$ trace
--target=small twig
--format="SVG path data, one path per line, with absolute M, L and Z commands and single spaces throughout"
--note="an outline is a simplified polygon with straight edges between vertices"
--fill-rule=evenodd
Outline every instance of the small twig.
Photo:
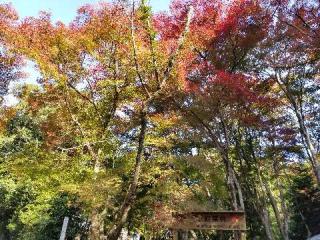
M 72 147 L 69 148 L 57 147 L 57 149 L 63 152 L 67 152 L 68 151 L 77 149 L 81 149 L 85 147 L 88 147 L 88 145 L 92 146 L 93 145 L 101 143 L 104 143 L 109 141 L 111 140 L 100 140 L 102 141 L 91 142 L 87 142 L 81 145 L 79 145 Z

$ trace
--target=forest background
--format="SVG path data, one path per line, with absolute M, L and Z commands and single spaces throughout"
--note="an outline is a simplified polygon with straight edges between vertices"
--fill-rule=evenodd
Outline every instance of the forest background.
M 2 104 L 0 114 L 0 239 L 58 239 L 64 216 L 70 217 L 67 239 L 124 239 L 136 235 L 143 239 L 167 239 L 170 235 L 169 227 L 173 212 L 232 210 L 246 212 L 247 239 L 292 239 L 301 240 L 320 233 L 320 156 L 320 87 L 320 1 L 236 0 L 229 1 L 173 0 L 167 11 L 161 12 L 152 8 L 147 1 L 130 1 L 122 0 L 81 5 L 75 15 L 67 13 L 65 22 L 60 22 L 47 11 L 34 16 L 31 12 L 19 17 L 17 1 L 12 4 L 0 4 L 0 92 Z M 239 232 L 212 231 L 189 231 L 190 237 L 197 239 L 242 239 Z M 64 12 L 74 3 L 68 2 L 59 9 Z

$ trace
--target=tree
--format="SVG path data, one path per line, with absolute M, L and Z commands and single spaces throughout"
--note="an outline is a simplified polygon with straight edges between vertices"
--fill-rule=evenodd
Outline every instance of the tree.
M 37 87 L 26 83 L 13 91 L 19 102 L 16 106 L 1 108 L 0 135 L 0 190 L 1 230 L 7 239 L 57 239 L 64 216 L 71 217 L 68 238 L 101 239 L 117 239 L 122 235 L 139 235 L 149 239 L 168 238 L 172 212 L 231 209 L 246 211 L 249 239 L 279 239 L 302 238 L 317 233 L 317 226 L 310 220 L 313 216 L 307 206 L 318 206 L 313 200 L 317 195 L 317 189 L 310 174 L 311 168 L 317 178 L 319 137 L 318 36 L 318 3 L 304 1 L 238 0 L 230 1 L 176 0 L 171 3 L 170 11 L 154 14 L 145 1 L 117 1 L 81 7 L 70 26 L 59 22 L 53 24 L 49 13 L 41 12 L 38 17 L 29 17 L 19 20 L 10 5 L 2 5 L 0 13 L 2 55 L 5 80 L 3 95 L 7 92 L 7 83 L 20 77 L 21 56 L 35 63 L 40 75 Z M 189 231 L 193 238 L 241 239 L 241 232 L 202 231 Z
M 12 33 L 10 26 L 11 27 L 17 19 L 17 15 L 10 5 L 4 4 L 0 4 L 0 29 L 1 27 L 0 36 L 0 92 L 1 104 L 3 101 L 3 96 L 7 94 L 10 82 L 17 80 L 22 77 L 21 66 L 22 68 L 23 62 L 21 56 L 18 55 L 10 50 L 7 45 L 7 40 Z

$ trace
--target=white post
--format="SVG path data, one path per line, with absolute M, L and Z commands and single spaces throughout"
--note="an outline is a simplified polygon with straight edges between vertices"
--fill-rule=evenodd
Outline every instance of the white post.
M 69 220 L 69 217 L 65 217 L 64 219 L 62 228 L 60 236 L 60 240 L 65 240 L 66 237 L 66 233 Z

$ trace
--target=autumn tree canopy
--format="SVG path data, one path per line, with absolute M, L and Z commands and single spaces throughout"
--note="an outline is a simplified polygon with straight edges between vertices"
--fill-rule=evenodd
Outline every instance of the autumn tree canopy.
M 64 217 L 70 217 L 66 239 L 125 239 L 136 236 L 142 239 L 168 239 L 172 237 L 170 225 L 173 212 L 200 211 L 245 211 L 248 231 L 244 234 L 238 231 L 191 231 L 187 234 L 194 239 L 236 239 L 301 240 L 320 233 L 320 97 L 320 50 L 320 3 L 316 1 L 233 0 L 229 1 L 187 0 L 172 0 L 169 11 L 155 13 L 146 1 L 115 1 L 84 5 L 70 24 L 52 21 L 50 13 L 42 12 L 36 17 L 20 18 L 10 4 L 0 4 L 0 96 L 4 97 L 8 92 L 9 83 L 18 83 L 24 76 L 24 63 L 32 62 L 40 76 L 36 83 L 13 84 L 13 93 L 19 102 L 11 106 L 2 103 L 0 129 L 0 239 L 58 239 Z

